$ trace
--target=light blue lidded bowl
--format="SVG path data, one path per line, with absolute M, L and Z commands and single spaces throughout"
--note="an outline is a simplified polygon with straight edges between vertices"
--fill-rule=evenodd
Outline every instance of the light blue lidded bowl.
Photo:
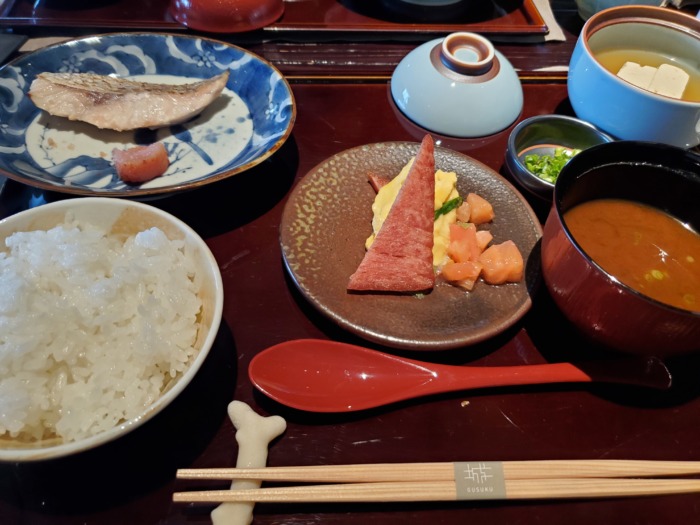
M 497 133 L 509 127 L 519 116 L 523 107 L 523 90 L 519 79 L 512 65 L 486 38 L 473 33 L 457 32 L 449 35 L 443 39 L 432 40 L 421 45 L 404 57 L 395 69 L 391 81 L 391 92 L 394 103 L 408 119 L 427 130 L 443 135 L 461 138 L 483 137 Z

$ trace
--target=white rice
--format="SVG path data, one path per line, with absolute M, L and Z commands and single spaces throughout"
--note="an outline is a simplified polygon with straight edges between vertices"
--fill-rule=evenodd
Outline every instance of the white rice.
M 7 252 L 0 254 L 0 437 L 11 437 L 26 442 L 55 438 L 68 442 L 81 439 L 109 429 L 140 414 L 158 398 L 171 381 L 186 369 L 195 352 L 201 302 L 197 295 L 194 260 L 186 251 L 184 241 L 170 241 L 160 229 L 152 228 L 127 238 L 105 233 L 89 225 L 79 225 L 67 219 L 66 223 L 50 230 L 15 233 L 6 239 Z

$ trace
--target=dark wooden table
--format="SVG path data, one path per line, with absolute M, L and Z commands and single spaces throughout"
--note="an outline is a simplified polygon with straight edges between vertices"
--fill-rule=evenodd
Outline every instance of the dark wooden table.
M 274 403 L 254 390 L 246 374 L 253 355 L 274 344 L 296 338 L 324 338 L 378 347 L 358 340 L 319 314 L 297 291 L 284 270 L 278 240 L 280 218 L 290 189 L 315 165 L 334 154 L 357 145 L 382 141 L 419 140 L 423 133 L 398 113 L 390 101 L 387 84 L 392 62 L 408 44 L 355 42 L 346 45 L 369 49 L 384 62 L 345 69 L 338 63 L 311 67 L 279 58 L 291 45 L 322 58 L 324 52 L 313 43 L 251 42 L 248 46 L 277 64 L 289 77 L 299 109 L 292 137 L 270 159 L 245 173 L 200 189 L 149 202 L 185 220 L 207 241 L 219 263 L 225 284 L 224 318 L 213 350 L 192 385 L 165 411 L 124 438 L 87 453 L 53 461 L 24 464 L 0 464 L 0 522 L 4 525 L 164 525 L 208 523 L 211 507 L 171 503 L 172 492 L 203 485 L 173 479 L 176 468 L 234 466 L 237 452 L 234 431 L 225 410 L 233 398 L 250 404 L 259 414 L 281 414 L 288 422 L 287 432 L 271 446 L 268 465 L 287 465 L 472 460 L 565 459 L 569 458 L 700 459 L 699 439 L 700 385 L 697 358 L 671 362 L 675 384 L 669 392 L 653 392 L 629 386 L 558 386 L 503 388 L 444 395 L 350 415 L 319 415 L 296 411 Z M 687 524 L 700 522 L 697 495 L 582 501 L 473 502 L 458 503 L 257 505 L 254 524 L 308 523 L 441 524 L 485 523 L 500 524 Z M 516 326 L 492 340 L 464 349 L 427 353 L 387 351 L 436 362 L 485 366 L 541 363 L 604 356 L 580 338 L 557 311 L 543 286 L 535 295 L 533 308 Z M 564 73 L 542 75 L 530 68 L 522 74 L 526 102 L 521 119 L 537 114 L 570 113 Z M 471 156 L 503 174 L 504 150 L 510 128 L 491 137 L 471 140 L 441 139 L 441 144 Z M 38 191 L 10 180 L 0 196 L 0 218 L 39 202 L 69 197 Z M 570 42 L 504 46 L 514 62 L 543 64 L 572 47 Z M 543 221 L 550 203 L 528 196 L 532 207 Z M 344 48 L 337 41 L 326 46 L 327 57 Z M 205 485 L 223 489 L 227 483 Z

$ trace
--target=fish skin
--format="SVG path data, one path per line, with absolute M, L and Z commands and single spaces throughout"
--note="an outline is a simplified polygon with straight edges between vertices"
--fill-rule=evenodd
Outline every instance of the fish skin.
M 41 73 L 32 82 L 28 95 L 37 107 L 51 114 L 93 124 L 99 128 L 123 131 L 144 128 L 159 128 L 184 122 L 199 114 L 221 94 L 228 80 L 230 72 L 226 71 L 216 76 L 196 82 L 175 85 L 145 82 L 88 73 Z

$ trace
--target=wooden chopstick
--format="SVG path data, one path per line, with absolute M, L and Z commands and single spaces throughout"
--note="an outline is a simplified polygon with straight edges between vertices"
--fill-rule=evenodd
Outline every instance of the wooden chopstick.
M 692 493 L 700 492 L 700 480 L 692 479 L 622 479 L 600 478 L 577 479 L 556 478 L 552 479 L 525 479 L 505 481 L 505 494 L 479 494 L 472 497 L 458 497 L 456 483 L 449 481 L 358 483 L 267 488 L 244 490 L 225 490 L 182 492 L 173 493 L 173 501 L 195 503 L 251 502 L 285 503 L 302 502 L 397 502 L 420 501 L 448 501 L 478 499 L 503 499 L 512 500 L 535 499 L 567 499 L 627 497 Z
M 177 479 L 252 479 L 270 481 L 315 482 L 336 482 L 449 481 L 455 481 L 454 462 L 430 462 L 428 463 L 399 463 L 270 467 L 255 469 L 232 468 L 196 469 L 181 469 L 177 471 Z M 501 461 L 505 480 L 526 479 L 569 478 L 607 478 L 687 475 L 700 474 L 700 461 L 609 460 L 534 460 L 530 461 Z

